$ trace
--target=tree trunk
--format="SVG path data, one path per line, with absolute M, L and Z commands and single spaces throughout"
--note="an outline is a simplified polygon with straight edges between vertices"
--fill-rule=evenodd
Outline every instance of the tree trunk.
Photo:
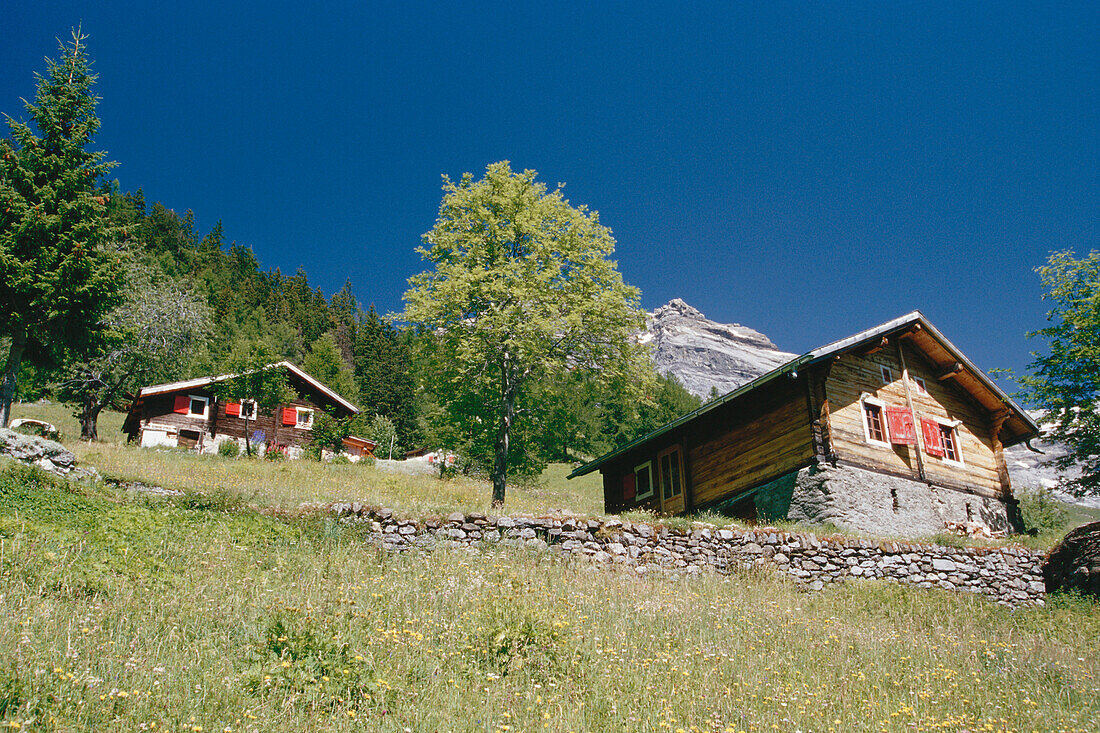
M 251 440 L 249 430 L 249 420 L 245 418 L 245 427 L 244 434 L 245 432 L 246 450 L 246 457 L 252 457 L 252 451 Z M 259 408 L 253 407 L 254 410 Z
M 26 333 L 16 332 L 12 337 L 9 353 L 2 384 L 0 388 L 0 427 L 7 427 L 10 420 L 11 405 L 13 401 L 17 384 L 17 378 L 27 341 Z
M 506 369 L 502 381 L 501 404 L 501 422 L 496 449 L 492 479 L 493 486 L 492 505 L 493 510 L 499 510 L 503 508 L 506 490 L 506 479 L 509 448 L 510 431 L 515 415 L 516 386 Z
M 97 424 L 99 415 L 103 406 L 100 402 L 89 397 L 85 399 L 80 418 L 82 440 L 98 440 Z

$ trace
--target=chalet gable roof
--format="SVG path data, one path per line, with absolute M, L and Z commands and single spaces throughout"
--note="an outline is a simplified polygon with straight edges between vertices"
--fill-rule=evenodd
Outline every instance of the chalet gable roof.
M 750 392 L 783 375 L 797 376 L 798 370 L 864 347 L 874 342 L 904 335 L 936 365 L 945 371 L 950 370 L 957 384 L 992 413 L 1002 410 L 1009 412 L 1004 424 L 1012 436 L 1002 442 L 1007 446 L 1022 442 L 1038 435 L 1039 428 L 1028 414 L 938 330 L 918 309 L 902 316 L 807 352 L 652 432 L 637 439 L 620 448 L 575 469 L 567 478 L 572 478 L 588 474 L 607 462 Z
M 221 375 L 204 377 L 164 384 L 147 386 L 140 389 L 138 393 L 139 398 L 208 386 L 215 383 L 229 380 L 239 375 L 232 373 Z M 308 385 L 354 414 L 360 412 L 357 407 L 292 363 L 286 360 L 268 365 L 263 368 L 285 368 L 292 374 Z

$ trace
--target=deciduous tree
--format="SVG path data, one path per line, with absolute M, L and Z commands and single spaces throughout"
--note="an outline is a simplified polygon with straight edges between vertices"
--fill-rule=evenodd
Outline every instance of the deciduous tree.
M 1072 251 L 1052 253 L 1046 265 L 1037 269 L 1045 291 L 1043 298 L 1053 305 L 1046 315 L 1050 325 L 1028 335 L 1047 340 L 1047 353 L 1035 353 L 1027 375 L 1020 379 L 1023 389 L 1021 396 L 1032 405 L 1046 411 L 1046 420 L 1054 423 L 1051 438 L 1069 445 L 1070 453 L 1053 461 L 1061 469 L 1079 466 L 1082 470 L 1081 477 L 1066 481 L 1066 488 L 1077 494 L 1100 493 L 1100 252 L 1092 251 L 1085 258 L 1077 259 Z
M 74 29 L 72 44 L 61 44 L 59 60 L 47 60 L 47 73 L 38 76 L 35 100 L 24 104 L 31 123 L 7 118 L 11 138 L 0 140 L 0 332 L 10 339 L 0 396 L 0 424 L 6 427 L 23 357 L 46 357 L 83 348 L 104 314 L 114 305 L 118 268 L 115 257 L 105 247 L 110 235 L 104 189 L 97 188 L 113 163 L 106 162 L 104 152 L 87 149 L 101 124 L 95 110 L 97 99 L 93 92 L 95 78 L 85 53 L 85 35 Z
M 148 382 L 177 378 L 192 353 L 208 337 L 210 329 L 209 307 L 176 284 L 158 278 L 147 267 L 135 266 L 130 269 L 124 301 L 103 319 L 103 328 L 98 330 L 93 354 L 89 358 L 75 360 L 68 369 L 67 378 L 58 386 L 62 401 L 75 405 L 81 428 L 81 439 L 98 439 L 97 426 L 98 416 L 105 407 L 119 407 L 126 392 Z
M 512 435 L 523 416 L 525 396 L 532 384 L 581 369 L 604 381 L 652 373 L 634 336 L 645 324 L 637 289 L 626 285 L 611 258 L 615 242 L 594 211 L 570 205 L 559 188 L 549 192 L 533 170 L 513 172 L 506 161 L 490 165 L 480 180 L 467 173 L 457 183 L 444 176 L 444 194 L 434 228 L 423 237 L 424 245 L 417 249 L 431 268 L 410 279 L 403 319 L 435 335 L 430 341 L 446 355 L 439 361 L 439 396 L 445 410 L 453 406 L 467 415 L 471 433 L 490 428 L 494 443 L 491 472 L 493 505 L 500 508 L 505 498 Z

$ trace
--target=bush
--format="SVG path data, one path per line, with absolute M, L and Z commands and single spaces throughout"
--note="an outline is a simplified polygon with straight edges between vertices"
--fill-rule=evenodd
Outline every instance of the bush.
M 1019 506 L 1026 531 L 1030 534 L 1039 534 L 1059 531 L 1065 526 L 1069 519 L 1069 515 L 1063 503 L 1054 497 L 1052 488 L 1030 488 L 1022 490 L 1018 493 Z
M 334 465 L 349 465 L 352 463 L 348 456 L 341 453 L 339 454 L 333 455 L 329 462 Z
M 269 446 L 264 453 L 264 459 L 271 461 L 282 461 L 286 459 L 285 449 L 273 446 Z
M 396 429 L 393 421 L 386 417 L 376 414 L 366 425 L 363 437 L 373 441 L 377 444 L 375 452 L 378 457 L 387 458 L 390 454 L 391 440 L 393 443 L 393 454 L 401 455 L 402 447 L 396 439 Z
M 218 455 L 227 458 L 237 458 L 240 453 L 240 447 L 236 440 L 227 440 L 220 443 L 218 447 Z

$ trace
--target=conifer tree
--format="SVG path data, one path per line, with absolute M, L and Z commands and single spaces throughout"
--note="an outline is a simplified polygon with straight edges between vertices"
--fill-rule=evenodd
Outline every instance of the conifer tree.
M 391 420 L 403 445 L 412 446 L 418 437 L 415 402 L 415 386 L 411 371 L 411 355 L 401 336 L 391 324 L 381 318 L 372 304 L 357 326 L 354 352 L 355 374 L 360 396 L 360 405 L 366 414 L 375 413 Z
M 353 372 L 350 366 L 345 362 L 339 347 L 333 334 L 329 332 L 322 335 L 311 344 L 310 351 L 302 362 L 302 369 L 349 401 L 357 402 L 359 397 Z
M 58 60 L 47 60 L 47 73 L 38 76 L 35 100 L 24 104 L 31 123 L 6 117 L 11 137 L 0 141 L 0 333 L 10 340 L 0 395 L 0 425 L 7 425 L 23 358 L 56 359 L 64 352 L 82 350 L 103 315 L 115 304 L 119 265 L 105 246 L 110 236 L 103 176 L 113 164 L 105 160 L 106 152 L 87 149 L 100 126 L 93 87 L 96 79 L 84 48 L 85 36 L 76 28 L 71 44 L 62 43 Z

